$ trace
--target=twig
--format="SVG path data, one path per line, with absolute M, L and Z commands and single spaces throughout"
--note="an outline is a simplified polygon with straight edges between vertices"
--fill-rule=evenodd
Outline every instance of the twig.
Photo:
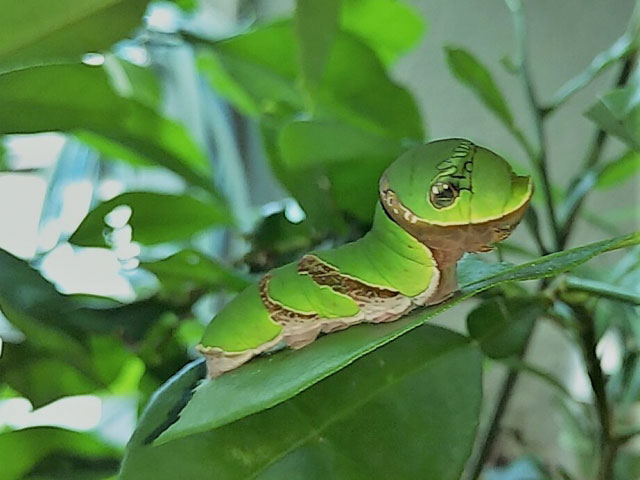
M 510 368 L 506 378 L 503 383 L 498 396 L 498 400 L 495 407 L 487 430 L 481 443 L 481 447 L 471 463 L 472 467 L 468 476 L 468 480 L 474 480 L 478 479 L 492 450 L 494 443 L 498 436 L 502 417 L 506 411 L 513 390 L 517 381 L 519 372 L 516 369 Z M 527 340 L 527 345 L 531 336 L 531 334 Z M 520 358 L 524 358 L 524 351 Z
M 526 28 L 522 6 L 520 0 L 505 0 L 512 13 L 515 34 L 517 41 L 517 50 L 518 54 L 517 63 L 524 85 L 528 101 L 533 112 L 538 144 L 538 153 L 528 150 L 539 172 L 541 180 L 544 199 L 554 238 L 554 243 L 557 250 L 560 243 L 560 230 L 553 202 L 550 180 L 547 163 L 546 135 L 544 129 L 544 123 L 545 109 L 540 106 L 536 95 L 528 65 Z
M 600 428 L 600 436 L 599 440 L 601 455 L 598 476 L 598 480 L 611 480 L 613 476 L 613 467 L 619 444 L 613 439 L 611 422 L 612 415 L 606 394 L 606 382 L 596 350 L 597 341 L 595 331 L 595 320 L 588 310 L 582 305 L 574 305 L 572 308 L 579 323 L 579 340 L 591 385 L 593 392 Z

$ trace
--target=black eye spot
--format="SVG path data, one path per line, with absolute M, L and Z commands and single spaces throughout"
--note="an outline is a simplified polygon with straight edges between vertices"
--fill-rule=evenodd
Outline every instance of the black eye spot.
M 447 207 L 453 204 L 458 195 L 457 189 L 452 185 L 448 183 L 437 182 L 431 186 L 429 195 L 431 204 L 438 209 Z

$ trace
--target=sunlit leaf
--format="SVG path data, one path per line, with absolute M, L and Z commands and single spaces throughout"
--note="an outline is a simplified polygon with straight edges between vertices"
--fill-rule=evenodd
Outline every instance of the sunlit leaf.
M 132 240 L 146 245 L 150 245 L 186 239 L 199 232 L 215 226 L 223 226 L 231 224 L 230 213 L 223 204 L 212 198 L 203 200 L 187 195 L 175 195 L 150 192 L 128 192 L 100 204 L 89 213 L 69 240 L 72 243 L 86 247 L 103 247 L 109 245 L 110 228 L 107 222 L 107 215 L 119 207 L 127 207 L 131 209 L 131 215 L 128 222 L 132 229 Z
M 436 478 L 440 480 L 458 479 L 471 448 L 478 420 L 481 397 L 481 364 L 479 352 L 466 338 L 440 328 L 429 326 L 421 329 L 358 360 L 349 367 L 274 408 L 223 427 L 159 446 L 145 445 L 151 435 L 171 420 L 202 372 L 197 366 L 178 375 L 156 395 L 141 420 L 139 428 L 128 448 L 122 471 L 122 479 L 173 478 L 179 474 L 188 478 L 208 475 L 228 479 L 261 478 L 355 478 Z M 212 410 L 212 404 L 199 406 Z
M 344 0 L 341 17 L 341 28 L 361 38 L 387 64 L 391 63 L 400 55 L 414 47 L 424 33 L 425 27 L 423 20 L 409 5 L 403 2 L 394 0 Z
M 197 389 L 193 397 L 181 414 L 180 419 L 161 435 L 159 441 L 163 442 L 222 426 L 243 417 L 278 404 L 341 369 L 355 360 L 423 324 L 428 320 L 463 300 L 489 288 L 509 282 L 536 279 L 551 276 L 573 268 L 595 256 L 610 250 L 640 243 L 640 232 L 553 254 L 515 267 L 486 265 L 486 275 L 482 275 L 481 262 L 475 262 L 473 270 L 473 277 L 469 280 L 460 274 L 461 291 L 455 298 L 437 306 L 420 309 L 397 321 L 382 325 L 360 325 L 320 338 L 310 345 L 298 351 L 287 350 L 271 356 L 254 359 L 243 367 L 206 383 Z M 206 412 L 200 405 L 208 405 Z
M 239 109 L 260 116 L 265 147 L 273 170 L 278 178 L 302 206 L 311 224 L 319 231 L 340 231 L 344 213 L 364 222 L 370 221 L 375 203 L 378 177 L 384 169 L 406 145 L 421 141 L 424 134 L 419 112 L 411 95 L 392 80 L 379 58 L 364 42 L 352 34 L 341 32 L 335 36 L 322 78 L 315 91 L 313 111 L 307 111 L 299 82 L 300 74 L 296 57 L 295 38 L 291 22 L 278 22 L 220 42 L 189 38 L 207 49 L 202 64 L 211 83 Z M 301 170 L 298 153 L 307 148 L 305 170 Z M 313 117 L 310 122 L 297 122 L 301 118 Z M 286 144 L 286 152 L 280 150 Z
M 617 159 L 609 163 L 602 169 L 597 178 L 595 186 L 599 189 L 606 189 L 617 185 L 633 177 L 640 169 L 640 152 L 628 151 Z
M 281 103 L 299 108 L 303 107 L 303 98 L 296 82 L 298 74 L 298 64 L 296 55 L 295 40 L 290 23 L 279 23 L 267 26 L 218 42 L 212 42 L 196 37 L 186 37 L 205 49 L 198 63 L 213 87 L 230 100 L 242 111 L 249 113 L 271 111 Z
M 506 126 L 511 127 L 513 124 L 513 118 L 510 110 L 503 96 L 492 77 L 487 68 L 468 52 L 460 48 L 448 47 L 445 50 L 449 67 L 453 75 L 462 83 L 472 90 L 482 103 L 498 117 Z
M 7 5 L 0 16 L 0 71 L 9 68 L 28 64 L 79 60 L 84 53 L 103 51 L 119 40 L 129 35 L 140 22 L 149 0 L 84 0 L 80 2 L 73 0 L 59 0 L 55 2 L 44 2 L 37 0 L 25 0 Z

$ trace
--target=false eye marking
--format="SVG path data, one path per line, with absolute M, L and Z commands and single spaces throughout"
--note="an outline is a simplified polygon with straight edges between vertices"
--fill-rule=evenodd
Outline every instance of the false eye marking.
M 445 208 L 452 205 L 458 196 L 458 191 L 452 184 L 438 182 L 431 187 L 430 192 L 430 202 L 436 209 Z
M 452 152 L 451 156 L 440 162 L 436 167 L 438 172 L 431 181 L 428 198 L 429 203 L 436 209 L 442 209 L 452 206 L 463 189 L 472 192 L 472 182 L 473 158 L 477 147 L 469 141 L 462 139 Z

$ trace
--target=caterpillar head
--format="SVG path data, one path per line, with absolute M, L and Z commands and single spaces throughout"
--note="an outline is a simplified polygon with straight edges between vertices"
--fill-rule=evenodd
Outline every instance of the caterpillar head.
M 464 139 L 444 139 L 417 146 L 406 152 L 390 165 L 381 178 L 380 185 L 381 201 L 388 215 L 406 230 L 431 248 L 449 252 L 456 258 L 464 252 L 487 251 L 492 243 L 504 240 L 521 220 L 531 199 L 534 187 L 530 176 L 517 176 L 507 161 L 495 153 Z

